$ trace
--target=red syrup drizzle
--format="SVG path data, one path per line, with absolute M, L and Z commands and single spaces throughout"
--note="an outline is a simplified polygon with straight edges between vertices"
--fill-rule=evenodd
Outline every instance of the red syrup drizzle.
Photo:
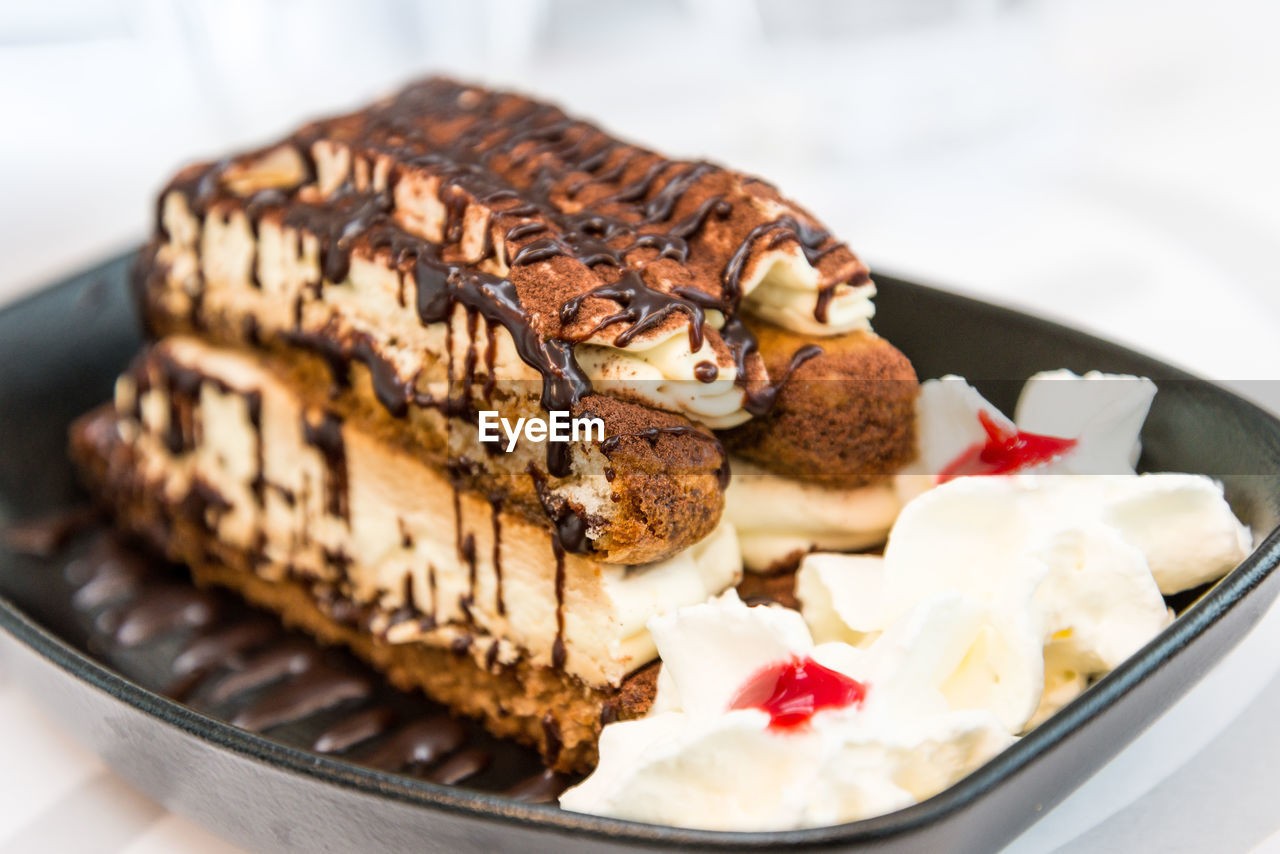
M 823 666 L 807 656 L 798 657 L 766 666 L 749 678 L 730 703 L 730 709 L 758 708 L 770 714 L 769 728 L 776 730 L 790 730 L 806 724 L 818 710 L 842 708 L 861 703 L 865 698 L 866 686 L 848 676 Z
M 940 471 L 936 482 L 943 483 L 956 477 L 972 475 L 994 475 L 1009 474 L 1050 462 L 1075 448 L 1078 440 L 1043 435 L 1017 430 L 1006 430 L 985 411 L 980 411 L 977 417 L 987 434 L 986 442 L 973 444 Z

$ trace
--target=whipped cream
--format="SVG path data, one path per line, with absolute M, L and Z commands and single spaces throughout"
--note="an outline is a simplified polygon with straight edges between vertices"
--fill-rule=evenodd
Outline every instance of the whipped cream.
M 984 710 L 954 710 L 940 691 L 953 664 L 939 646 L 917 642 L 924 633 L 938 638 L 951 626 L 966 622 L 951 599 L 936 601 L 935 610 L 888 633 L 866 650 L 842 643 L 815 644 L 801 616 L 792 610 L 766 606 L 746 607 L 732 590 L 715 600 L 649 620 L 663 662 L 654 708 L 648 718 L 606 726 L 600 742 L 601 764 L 587 780 L 561 795 L 564 809 L 700 828 L 749 830 L 833 824 L 888 812 L 929 797 L 972 771 L 1015 740 L 994 715 Z M 806 659 L 862 684 L 865 699 L 842 707 L 818 709 L 806 724 L 782 730 L 772 726 L 769 713 L 758 708 L 733 708 L 743 686 L 770 666 Z
M 1043 493 L 1064 497 L 1053 510 L 1066 518 L 1095 499 L 1093 493 L 1100 489 L 1107 495 L 1107 508 L 1100 518 L 1142 549 L 1161 591 L 1167 595 L 1198 586 L 1222 576 L 1251 550 L 1252 537 L 1223 500 L 1221 487 L 1206 477 L 1168 473 L 1155 477 L 1132 478 L 1141 449 L 1140 433 L 1157 387 L 1147 378 L 1094 372 L 1079 376 L 1065 370 L 1041 372 L 1026 381 L 1011 421 L 960 377 L 948 376 L 923 383 L 918 404 L 919 459 L 896 477 L 896 489 L 904 502 L 945 480 L 948 466 L 988 438 L 979 416 L 1005 432 L 1069 438 L 1074 447 L 1043 462 L 1019 468 L 1019 472 L 1046 475 L 1096 475 L 1102 478 L 1078 477 Z
M 1172 619 L 1162 597 L 1222 576 L 1248 554 L 1252 536 L 1232 515 L 1219 485 L 1204 477 L 1183 474 L 1051 476 L 1029 474 L 1006 477 L 964 477 L 942 484 L 907 504 L 891 532 L 883 557 L 816 554 L 804 558 L 797 579 L 797 595 L 815 638 L 866 645 L 936 595 L 958 595 L 985 616 L 965 658 L 967 670 L 948 685 L 955 706 L 993 709 L 1012 733 L 1026 730 L 1078 695 L 1091 679 L 1106 673 L 1146 643 Z
M 917 405 L 918 458 L 898 476 L 898 487 L 906 499 L 947 478 L 961 460 L 992 441 L 987 427 L 1009 436 L 1024 434 L 1068 440 L 1072 446 L 1045 459 L 1029 459 L 1016 470 L 1052 474 L 1133 474 L 1140 451 L 1139 434 L 1157 389 L 1149 379 L 1134 376 L 1092 372 L 1079 376 L 1067 370 L 1039 372 L 1028 379 L 1021 392 L 1013 419 L 1009 419 L 961 377 L 949 375 L 922 383 Z

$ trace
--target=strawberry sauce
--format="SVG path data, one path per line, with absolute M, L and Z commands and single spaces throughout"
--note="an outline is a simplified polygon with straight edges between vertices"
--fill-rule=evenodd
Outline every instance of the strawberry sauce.
M 770 714 L 770 728 L 777 730 L 792 729 L 807 723 L 818 710 L 846 707 L 863 702 L 866 692 L 865 685 L 843 674 L 825 667 L 808 657 L 797 657 L 765 667 L 748 679 L 730 704 L 730 709 L 757 708 Z
M 1076 447 L 1078 440 L 1048 436 L 1016 430 L 1007 430 L 995 422 L 986 411 L 979 411 L 978 418 L 987 434 L 986 442 L 976 443 L 958 456 L 942 470 L 938 477 L 939 484 L 956 477 L 970 475 L 991 475 L 1010 474 L 1050 462 Z

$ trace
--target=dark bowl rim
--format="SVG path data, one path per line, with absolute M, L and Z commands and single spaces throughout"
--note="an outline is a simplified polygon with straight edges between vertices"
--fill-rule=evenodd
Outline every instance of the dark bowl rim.
M 163 723 L 248 760 L 364 794 L 416 806 L 439 809 L 480 820 L 493 820 L 535 831 L 547 831 L 653 846 L 679 845 L 709 849 L 817 848 L 891 838 L 931 825 L 960 810 L 1059 745 L 1071 733 L 1173 659 L 1240 602 L 1280 566 L 1280 529 L 1278 525 L 1247 557 L 1138 652 L 1025 737 L 973 773 L 929 799 L 890 814 L 844 824 L 784 831 L 713 831 L 652 824 L 572 812 L 549 805 L 523 803 L 497 794 L 469 791 L 371 769 L 285 745 L 202 714 L 143 687 L 83 653 L 35 621 L 7 597 L 0 595 L 0 625 L 15 639 L 68 674 Z M 1246 399 L 1177 368 L 1098 337 L 1015 309 L 902 279 L 880 276 L 879 280 L 939 294 L 955 303 L 1007 315 L 1086 345 L 1101 346 L 1122 357 L 1161 367 L 1167 377 L 1196 379 L 1212 392 L 1248 409 L 1280 430 L 1280 420 Z M 0 315 L 9 314 L 133 255 L 129 251 L 0 306 Z

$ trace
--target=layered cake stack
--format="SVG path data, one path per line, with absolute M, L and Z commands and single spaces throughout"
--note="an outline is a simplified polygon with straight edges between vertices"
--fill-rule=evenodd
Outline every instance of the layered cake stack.
M 405 689 L 419 689 L 500 734 L 535 745 L 556 769 L 590 769 L 602 724 L 643 714 L 652 698 L 656 651 L 646 621 L 737 586 L 757 517 L 763 552 L 749 563 L 774 570 L 814 544 L 852 548 L 881 535 L 889 522 L 871 521 L 855 542 L 823 543 L 811 507 L 857 507 L 883 499 L 884 479 L 914 455 L 915 376 L 905 358 L 870 330 L 872 285 L 865 266 L 811 217 L 764 182 L 704 162 L 674 161 L 617 139 L 544 103 L 432 78 L 359 112 L 309 124 L 276 145 L 182 171 L 160 196 L 153 239 L 140 254 L 135 285 L 150 344 L 118 382 L 114 404 L 88 415 L 74 429 L 73 451 L 93 492 L 123 526 L 190 567 L 198 583 L 224 585 L 325 641 L 346 644 Z M 726 445 L 751 473 L 730 524 L 723 511 L 731 470 Z M 547 435 L 557 423 L 572 423 L 565 442 Z M 843 513 L 842 535 L 859 522 Z

